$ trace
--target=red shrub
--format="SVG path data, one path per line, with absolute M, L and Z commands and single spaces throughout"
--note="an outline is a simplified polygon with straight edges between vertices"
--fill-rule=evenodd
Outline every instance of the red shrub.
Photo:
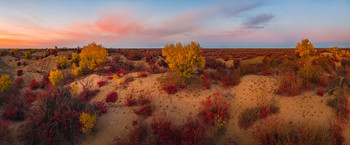
M 142 105 L 150 105 L 151 101 L 149 98 L 146 98 L 142 96 L 139 96 L 138 101 L 139 104 Z
M 97 85 L 100 87 L 105 85 L 107 83 L 103 81 L 99 81 L 98 83 L 97 81 Z
M 14 120 L 15 121 L 19 121 L 24 120 L 26 116 L 25 113 L 25 112 L 27 109 L 24 103 L 24 101 L 23 99 L 15 98 L 11 98 L 9 104 L 5 106 L 4 107 L 4 114 L 3 114 L 6 119 Z
M 341 122 L 343 121 L 334 121 L 336 122 L 332 124 L 333 138 L 333 139 L 336 144 L 337 145 L 342 145 L 344 143 L 345 139 L 345 137 L 343 135 L 344 127 L 344 123 Z
M 136 105 L 136 100 L 132 95 L 128 95 L 130 96 L 126 97 L 126 104 L 124 105 L 128 106 L 132 106 Z
M 182 138 L 182 132 L 175 126 L 170 122 L 172 121 L 168 121 L 163 118 L 153 118 L 151 125 L 152 130 L 154 135 L 155 135 L 157 143 L 154 144 L 181 144 Z
M 24 97 L 25 99 L 25 104 L 29 105 L 34 101 L 36 100 L 37 96 L 37 94 L 36 93 L 29 90 L 26 90 Z
M 280 82 L 279 90 L 278 90 L 280 94 L 285 94 L 283 93 L 293 96 L 297 95 L 301 93 L 303 84 L 303 80 L 299 77 L 293 73 L 289 73 L 291 74 L 286 74 L 282 75 Z
M 183 141 L 187 144 L 195 145 L 196 144 L 203 144 L 204 138 L 205 126 L 204 126 L 197 120 L 189 120 L 189 122 L 185 124 L 184 123 L 183 130 Z
M 152 113 L 153 109 L 152 109 L 151 105 L 143 105 L 139 110 L 135 111 L 135 114 L 139 116 L 140 115 L 144 117 L 148 117 L 152 115 Z
M 167 92 L 169 94 L 175 94 L 177 91 L 177 85 L 175 84 L 164 84 L 163 86 L 163 90 Z
M 24 81 L 22 77 L 18 77 L 15 82 L 14 87 L 14 94 L 17 94 L 19 90 L 23 88 Z
M 4 121 L 0 119 L 0 140 L 4 140 L 4 137 L 8 135 L 9 133 L 9 128 L 8 127 L 10 123 L 9 121 Z
M 209 68 L 216 69 L 218 68 L 216 67 L 221 67 L 225 68 L 226 67 L 224 63 L 219 60 L 215 59 L 217 58 L 212 57 L 209 57 L 205 58 L 206 62 L 205 66 Z
M 32 79 L 29 87 L 30 87 L 31 90 L 34 90 L 38 88 L 39 86 L 39 82 L 38 82 L 34 79 Z
M 148 134 L 147 130 L 147 126 L 141 124 L 139 125 L 135 125 L 131 131 L 130 130 L 128 137 L 129 135 L 129 140 L 131 144 L 137 145 L 139 144 L 143 144 L 143 142 L 146 138 Z M 118 145 L 120 144 L 115 144 Z
M 17 62 L 17 66 L 21 66 L 21 62 Z
M 324 95 L 324 89 L 325 88 L 321 87 L 317 89 L 316 92 L 317 95 L 322 96 Z
M 23 70 L 17 70 L 17 76 L 22 76 L 23 74 Z
M 109 92 L 107 96 L 105 101 L 107 102 L 105 103 L 113 102 L 111 103 L 115 103 L 117 101 L 118 97 L 117 92 Z
M 82 112 L 92 113 L 94 110 L 87 110 L 88 107 L 86 103 L 80 101 L 71 96 L 70 90 L 69 88 L 59 89 L 55 88 L 51 88 L 42 93 L 41 96 L 42 101 L 37 108 L 35 108 L 30 113 L 22 131 L 22 135 L 27 142 L 25 144 L 45 144 L 49 145 L 58 144 L 73 144 L 75 139 L 80 133 L 81 126 L 79 122 L 79 117 Z
M 237 69 L 240 65 L 240 59 L 235 59 L 234 62 L 234 69 Z
M 211 96 L 208 96 L 205 101 L 200 102 L 202 108 L 199 112 L 199 115 L 200 117 L 206 125 L 207 124 L 214 125 L 214 118 L 218 117 L 222 118 L 223 121 L 228 121 L 230 117 L 228 110 L 230 106 L 226 100 L 217 93 L 213 93 L 213 98 L 212 100 Z
M 205 71 L 201 77 L 202 85 L 205 86 L 206 89 L 209 89 L 211 84 L 212 79 L 211 76 L 209 76 Z
M 237 73 L 233 73 L 229 74 L 225 74 L 220 80 L 220 82 L 222 82 L 225 86 L 229 86 L 231 85 L 236 86 L 240 81 L 240 75 Z
M 96 95 L 96 93 L 97 92 L 93 91 L 87 89 L 83 89 L 83 90 L 78 96 L 78 98 L 82 101 L 86 102 L 90 100 L 90 99 Z
M 147 73 L 142 71 L 143 72 L 138 72 L 137 74 L 138 78 L 143 78 L 148 76 L 148 74 Z
M 47 74 L 42 77 L 41 86 L 39 87 L 44 88 L 46 88 L 44 87 L 50 84 L 49 78 L 49 74 Z
M 127 84 L 135 80 L 134 79 L 133 77 L 129 77 L 125 79 L 125 83 Z
M 95 112 L 96 110 L 99 115 L 100 116 L 105 113 L 107 112 L 107 107 L 103 102 L 99 101 L 95 101 L 93 104 Z

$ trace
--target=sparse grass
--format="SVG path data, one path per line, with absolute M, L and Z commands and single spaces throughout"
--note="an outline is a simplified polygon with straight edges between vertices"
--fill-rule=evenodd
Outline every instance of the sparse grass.
M 265 118 L 270 115 L 273 114 L 278 113 L 279 109 L 278 107 L 272 104 L 272 105 L 265 107 L 264 106 L 260 107 L 249 108 L 245 110 L 240 114 L 238 122 L 240 128 L 246 129 L 253 125 L 257 120 Z

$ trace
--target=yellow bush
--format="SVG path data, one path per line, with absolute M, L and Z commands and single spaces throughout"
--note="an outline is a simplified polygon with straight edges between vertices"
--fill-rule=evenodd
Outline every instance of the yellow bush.
M 12 49 L 10 50 L 10 54 L 15 55 L 19 53 L 19 49 L 17 47 L 16 49 Z
M 10 78 L 10 76 L 6 74 L 2 74 L 0 78 L 0 91 L 3 92 L 7 91 L 11 87 L 13 83 Z
M 28 49 L 25 53 L 25 58 L 27 59 L 31 59 L 31 51 L 29 50 Z
M 93 128 L 95 127 L 97 120 L 97 116 L 96 112 L 94 115 L 87 114 L 89 113 L 82 112 L 79 119 L 80 124 L 82 125 L 81 130 L 84 133 L 91 133 Z
M 327 49 L 328 51 L 337 55 L 341 57 L 346 57 L 350 56 L 350 52 L 346 50 L 341 50 L 336 46 L 331 49 Z
M 114 74 L 113 77 L 114 82 L 117 83 L 119 82 L 117 81 L 121 78 L 116 74 Z
M 67 66 L 67 62 L 68 60 L 66 56 L 61 56 L 60 58 L 55 61 L 58 63 L 59 63 L 61 68 L 66 68 Z
M 72 68 L 73 66 L 72 73 L 73 75 L 78 76 L 82 76 L 84 73 L 84 69 L 80 68 L 82 67 L 77 67 L 75 63 L 73 63 Z
M 72 54 L 72 59 L 71 57 L 72 62 L 78 64 L 79 60 L 79 54 L 73 53 Z
M 78 93 L 78 91 L 79 89 L 77 84 L 74 84 L 71 89 L 72 96 L 73 95 L 77 95 Z
M 108 52 L 107 51 L 102 45 L 98 45 L 95 43 L 91 43 L 86 46 L 84 46 L 84 47 L 79 55 L 80 59 L 81 59 L 79 63 L 80 67 L 84 68 L 88 68 L 91 70 L 96 68 L 96 66 L 101 64 L 105 62 L 106 62 L 106 57 L 108 56 Z
M 305 39 L 300 42 L 302 43 L 298 42 L 298 44 L 296 46 L 295 51 L 296 55 L 300 57 L 308 57 L 314 55 L 316 53 L 316 49 L 315 48 L 308 39 Z
M 305 65 L 305 66 L 299 69 L 298 74 L 304 81 L 304 83 L 311 81 L 311 83 L 318 83 L 319 79 L 320 81 L 321 73 L 323 72 L 323 68 L 319 65 Z
M 58 70 L 54 71 L 50 71 L 50 74 L 49 79 L 53 86 L 55 86 L 61 82 L 64 78 L 62 72 Z
M 201 55 L 202 51 L 202 49 L 198 43 L 192 42 L 189 44 L 183 46 L 180 42 L 175 45 L 173 44 L 167 45 L 166 44 L 162 50 L 162 55 L 166 58 L 165 62 L 168 63 L 169 66 L 172 71 L 180 76 L 185 78 L 189 78 L 191 75 L 191 73 L 197 73 L 197 67 L 203 68 L 205 65 L 205 58 Z

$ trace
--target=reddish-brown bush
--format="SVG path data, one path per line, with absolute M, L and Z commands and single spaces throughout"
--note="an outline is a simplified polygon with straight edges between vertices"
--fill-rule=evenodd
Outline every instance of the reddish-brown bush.
M 29 87 L 30 87 L 31 90 L 34 90 L 38 88 L 39 86 L 39 82 L 38 82 L 34 79 L 32 79 Z
M 127 98 L 126 96 L 126 104 L 124 105 L 129 106 L 133 106 L 138 104 L 135 103 L 137 103 L 135 98 L 131 95 L 130 94 Z
M 87 104 L 78 100 L 71 96 L 70 90 L 69 88 L 59 89 L 51 87 L 53 88 L 47 90 L 40 95 L 41 102 L 37 108 L 30 112 L 27 120 L 22 131 L 22 135 L 24 138 L 27 144 L 46 144 L 50 145 L 57 144 L 73 144 L 75 139 L 80 133 L 81 126 L 79 120 L 80 113 L 85 112 L 89 113 L 93 112 L 92 107 L 87 106 Z
M 287 74 L 282 74 L 280 81 L 279 90 L 278 90 L 280 94 L 285 94 L 293 96 L 297 95 L 301 93 L 303 84 L 303 80 L 299 77 L 293 73 L 285 73 Z
M 31 105 L 31 103 L 37 99 L 37 94 L 36 93 L 31 91 L 32 90 L 26 90 L 24 97 L 25 99 L 25 104 L 30 105 Z
M 8 121 L 4 121 L 0 119 L 0 141 L 3 140 L 5 140 L 5 136 L 9 136 L 8 135 L 10 131 L 8 125 L 9 127 L 10 122 Z
M 22 76 L 23 74 L 23 70 L 17 70 L 17 76 Z
M 22 77 L 18 77 L 15 82 L 14 87 L 14 94 L 16 95 L 19 91 L 19 90 L 23 88 L 24 81 Z
M 24 100 L 19 98 L 10 98 L 9 103 L 5 106 L 4 107 L 4 112 L 3 116 L 7 119 L 16 121 L 20 121 L 25 119 L 26 118 L 26 114 L 25 113 L 27 109 L 27 108 L 24 103 Z
M 199 115 L 203 122 L 206 124 L 214 125 L 214 119 L 216 118 L 220 118 L 224 121 L 228 121 L 230 117 L 228 110 L 230 106 L 226 100 L 218 93 L 213 93 L 212 96 L 208 96 L 205 101 L 200 102 L 202 108 L 199 112 Z
M 105 81 L 100 81 L 96 83 L 98 84 L 97 85 L 100 87 L 104 86 L 106 83 Z
M 128 137 L 129 135 L 129 140 L 130 144 L 134 144 L 135 145 L 140 144 L 144 144 L 144 140 L 145 140 L 148 134 L 147 127 L 148 126 L 139 123 L 135 125 L 134 125 L 133 129 L 130 131 Z
M 211 84 L 212 79 L 211 76 L 208 76 L 210 75 L 206 73 L 208 72 L 204 72 L 201 76 L 202 85 L 207 89 L 209 89 Z
M 99 101 L 95 101 L 93 104 L 95 112 L 96 110 L 99 115 L 100 116 L 105 113 L 107 112 L 107 107 L 103 102 Z
M 152 115 L 153 109 L 151 105 L 149 104 L 145 104 L 147 105 L 141 105 L 143 106 L 139 109 L 135 111 L 135 113 L 136 115 L 144 117 L 148 117 Z
M 96 95 L 96 92 L 88 89 L 83 89 L 83 90 L 78 96 L 78 98 L 82 101 L 87 102 Z
M 115 103 L 117 101 L 118 97 L 117 92 L 110 92 L 107 94 L 106 101 L 105 99 L 106 103 L 108 103 L 110 102 Z
M 272 114 L 278 113 L 279 109 L 278 107 L 274 105 L 269 105 L 271 106 L 263 106 L 259 107 L 249 108 L 245 110 L 239 115 L 238 124 L 240 128 L 246 129 L 253 125 L 258 119 L 263 119 Z
M 152 121 L 151 125 L 152 131 L 155 136 L 156 139 L 156 143 L 154 144 L 181 144 L 182 140 L 182 132 L 175 126 L 171 123 L 171 121 L 166 120 L 163 118 L 153 118 Z

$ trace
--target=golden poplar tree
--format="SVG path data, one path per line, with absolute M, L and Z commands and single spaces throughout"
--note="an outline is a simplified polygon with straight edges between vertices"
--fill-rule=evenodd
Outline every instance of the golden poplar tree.
M 180 76 L 185 78 L 189 78 L 191 75 L 191 73 L 197 73 L 197 69 L 198 67 L 203 68 L 205 65 L 205 59 L 202 55 L 202 47 L 198 44 L 200 43 L 190 42 L 192 43 L 185 45 L 181 45 L 183 44 L 179 42 L 175 45 L 173 44 L 165 45 L 163 49 L 162 50 L 162 55 L 167 58 L 166 59 L 165 61 L 169 66 L 172 71 Z

